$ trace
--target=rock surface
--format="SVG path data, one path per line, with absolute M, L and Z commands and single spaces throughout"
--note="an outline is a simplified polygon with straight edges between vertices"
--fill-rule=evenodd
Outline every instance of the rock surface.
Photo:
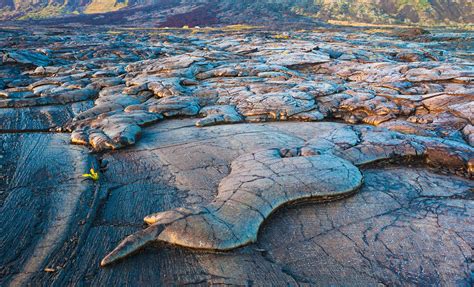
M 172 38 L 164 32 L 151 35 L 139 30 L 133 34 L 141 35 L 139 44 L 135 43 L 137 38 L 121 30 L 111 34 L 96 33 L 96 42 L 87 47 L 79 45 L 82 35 L 70 30 L 60 30 L 54 38 L 41 31 L 32 35 L 27 34 L 19 40 L 12 41 L 21 32 L 13 29 L 4 34 L 5 45 L 2 68 L 2 86 L 0 104 L 2 113 L 19 113 L 25 118 L 37 118 L 46 112 L 54 113 L 57 108 L 64 114 L 65 105 L 73 107 L 62 120 L 51 119 L 48 127 L 72 132 L 72 142 L 89 145 L 99 151 L 119 148 L 135 143 L 143 127 L 168 117 L 201 115 L 205 118 L 197 122 L 197 126 L 226 123 L 290 120 L 316 121 L 326 119 L 341 119 L 351 124 L 364 123 L 383 126 L 389 129 L 411 134 L 439 137 L 469 143 L 471 136 L 474 68 L 469 60 L 451 51 L 439 50 L 444 46 L 449 47 L 455 40 L 473 42 L 472 34 L 453 33 L 447 42 L 439 41 L 434 33 L 407 40 L 356 31 L 352 33 L 296 32 L 284 39 L 276 37 L 261 37 L 259 32 L 220 32 L 216 30 L 205 30 L 189 35 L 182 31 Z M 44 45 L 29 52 L 17 48 L 35 44 L 38 36 L 42 38 Z M 417 52 L 422 56 L 412 59 L 399 55 Z M 55 42 L 64 40 L 63 49 L 55 49 Z M 4 129 L 16 130 L 16 125 L 8 124 Z M 426 42 L 431 36 L 435 42 Z
M 474 70 L 468 48 L 464 51 L 460 42 L 472 42 L 472 33 L 436 32 L 406 38 L 364 30 L 305 31 L 291 32 L 285 39 L 268 30 L 170 30 L 113 30 L 91 29 L 91 38 L 77 30 L 65 28 L 32 31 L 10 28 L 0 34 L 1 59 L 0 68 L 0 197 L 1 227 L 0 285 L 127 285 L 146 284 L 315 285 L 447 285 L 469 286 L 472 282 L 474 156 L 472 111 Z M 98 263 L 119 244 L 103 265 L 137 250 L 136 255 L 101 269 Z M 81 177 L 92 168 L 100 172 L 97 183 Z
M 258 230 L 268 216 L 278 208 L 288 203 L 308 199 L 328 200 L 342 197 L 355 191 L 362 185 L 362 176 L 357 168 L 348 162 L 332 155 L 318 155 L 304 156 L 296 150 L 278 149 L 270 149 L 243 155 L 232 162 L 230 174 L 220 182 L 216 198 L 209 205 L 178 209 L 157 213 L 145 217 L 145 222 L 152 226 L 147 229 L 132 236 L 123 241 L 118 248 L 104 258 L 100 265 L 104 266 L 135 251 L 140 247 L 150 242 L 150 238 L 180 246 L 198 249 L 217 250 L 230 250 L 256 241 Z

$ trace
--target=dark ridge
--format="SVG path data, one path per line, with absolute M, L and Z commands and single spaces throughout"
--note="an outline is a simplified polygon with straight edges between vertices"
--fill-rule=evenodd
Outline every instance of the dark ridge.
M 191 27 L 196 26 L 210 25 L 217 24 L 219 20 L 216 18 L 214 13 L 212 13 L 212 5 L 209 4 L 198 8 L 190 12 L 174 15 L 167 17 L 166 21 L 160 24 L 161 27 L 181 27 L 187 25 Z

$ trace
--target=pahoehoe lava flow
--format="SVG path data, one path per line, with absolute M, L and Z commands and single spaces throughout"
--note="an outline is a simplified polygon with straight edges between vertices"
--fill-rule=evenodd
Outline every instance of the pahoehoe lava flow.
M 208 205 L 177 209 L 149 215 L 144 220 L 150 227 L 127 238 L 113 251 L 102 260 L 101 265 L 104 266 L 135 251 L 150 241 L 154 240 L 166 242 L 186 247 L 213 250 L 227 250 L 239 247 L 255 241 L 260 226 L 267 217 L 275 210 L 286 203 L 310 198 L 326 200 L 343 196 L 354 192 L 362 183 L 362 176 L 358 168 L 347 161 L 332 155 L 315 155 L 303 156 L 294 152 L 283 152 L 277 149 L 270 149 L 242 156 L 233 161 L 230 174 L 219 184 L 217 197 Z
M 229 285 L 276 286 L 319 285 L 398 286 L 471 286 L 473 265 L 470 255 L 474 244 L 474 76 L 472 30 L 381 26 L 359 27 L 329 24 L 300 26 L 306 16 L 290 26 L 265 26 L 258 23 L 201 25 L 181 16 L 180 28 L 153 26 L 84 26 L 76 22 L 58 26 L 32 26 L 33 20 L 6 24 L 0 28 L 0 224 L 0 286 L 47 285 L 129 286 L 142 285 Z M 98 15 L 77 15 L 60 21 L 94 18 Z M 92 168 L 97 176 L 84 177 Z M 120 260 L 140 249 L 133 258 Z M 185 1 L 191 10 L 196 1 Z M 176 15 L 195 11 L 175 10 Z
M 473 172 L 470 160 L 473 154 L 471 150 L 457 148 L 455 144 L 445 143 L 435 144 L 421 139 L 399 136 L 391 146 L 372 144 L 369 150 L 364 148 L 364 143 L 344 151 L 336 149 L 321 150 L 316 147 L 309 146 L 285 149 L 268 149 L 240 156 L 232 162 L 231 173 L 220 182 L 216 198 L 208 205 L 194 206 L 155 213 L 143 218 L 149 227 L 127 237 L 110 253 L 100 262 L 101 266 L 105 266 L 133 253 L 152 241 L 166 242 L 187 248 L 222 251 L 237 248 L 256 241 L 260 226 L 272 213 L 285 204 L 309 199 L 325 201 L 340 198 L 356 192 L 363 182 L 362 174 L 356 166 L 373 162 L 395 158 L 421 158 L 427 163 L 442 165 L 449 168 L 463 169 L 468 175 Z M 445 157 L 439 158 L 440 152 Z M 341 157 L 333 155 L 338 153 Z

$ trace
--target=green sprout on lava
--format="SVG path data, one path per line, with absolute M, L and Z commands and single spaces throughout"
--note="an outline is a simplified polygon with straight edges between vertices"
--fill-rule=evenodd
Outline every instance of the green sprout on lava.
M 99 180 L 99 176 L 98 172 L 96 172 L 92 167 L 90 170 L 90 173 L 81 175 L 85 178 L 86 178 L 90 179 L 94 181 L 98 181 Z

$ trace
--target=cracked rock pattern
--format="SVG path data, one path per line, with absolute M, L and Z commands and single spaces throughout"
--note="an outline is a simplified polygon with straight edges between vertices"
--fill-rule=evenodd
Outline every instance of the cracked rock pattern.
M 90 183 L 84 191 L 69 193 L 88 166 L 86 148 L 68 145 L 67 135 L 34 133 L 4 134 L 1 153 L 3 161 L 1 189 L 2 211 L 12 215 L 2 218 L 2 244 L 5 256 L 0 259 L 2 283 L 43 282 L 47 284 L 64 284 L 82 281 L 88 284 L 134 284 L 144 275 L 162 284 L 238 284 L 312 284 L 333 285 L 348 282 L 363 285 L 386 284 L 390 285 L 451 284 L 469 285 L 471 265 L 469 260 L 472 247 L 472 181 L 455 175 L 467 176 L 463 158 L 472 158 L 472 148 L 466 144 L 423 136 L 411 136 L 366 125 L 354 126 L 340 123 L 318 122 L 314 123 L 284 122 L 225 125 L 196 128 L 192 119 L 162 121 L 144 130 L 141 140 L 133 148 L 104 154 L 98 158 L 101 168 L 100 183 L 95 190 Z M 98 263 L 121 239 L 134 232 L 147 233 L 139 222 L 148 214 L 150 220 L 164 219 L 163 215 L 177 216 L 176 211 L 192 213 L 200 207 L 211 207 L 223 183 L 232 187 L 231 181 L 252 173 L 263 174 L 271 172 L 267 168 L 246 170 L 243 160 L 259 153 L 266 161 L 274 161 L 276 170 L 286 170 L 279 162 L 309 163 L 293 167 L 302 171 L 316 170 L 309 164 L 317 159 L 331 159 L 326 168 L 334 162 L 342 163 L 355 173 L 361 173 L 365 180 L 357 193 L 345 199 L 327 203 L 308 203 L 280 208 L 262 224 L 256 243 L 222 253 L 207 253 L 161 245 L 145 247 L 142 252 L 109 268 L 99 268 Z M 62 219 L 61 224 L 69 227 L 56 237 L 18 236 L 24 233 L 49 234 L 48 227 L 57 229 L 57 216 Z M 452 154 L 454 166 L 439 170 L 434 159 L 443 160 L 446 154 L 441 147 Z M 305 180 L 319 186 L 313 172 L 298 178 L 293 181 Z M 77 149 L 63 162 L 54 157 L 73 148 Z M 395 166 L 377 159 L 390 158 L 392 153 L 396 158 L 405 157 L 394 162 Z M 196 226 L 188 232 L 205 231 L 205 222 Z M 64 169 L 70 161 L 80 172 Z M 31 258 L 29 249 L 43 255 Z M 330 186 L 339 182 L 345 178 L 338 175 Z M 363 158 L 375 160 L 375 165 L 366 163 Z M 411 158 L 418 151 L 421 162 Z M 169 229 L 167 235 L 183 231 Z M 43 268 L 53 268 L 53 273 L 44 272 Z M 271 173 L 269 177 L 279 178 L 278 174 Z M 37 215 L 23 214 L 22 209 Z M 41 161 L 27 160 L 37 156 Z M 29 220 L 16 220 L 23 215 Z M 48 164 L 47 169 L 37 163 Z M 129 276 L 123 276 L 123 272 L 131 272 Z M 247 215 L 260 216 L 249 211 Z M 58 179 L 57 171 L 64 175 Z M 23 171 L 30 171 L 28 178 Z M 203 242 L 212 242 L 212 237 Z
M 306 199 L 319 200 L 327 200 L 339 198 L 356 191 L 362 185 L 362 176 L 357 166 L 393 159 L 422 158 L 426 164 L 439 166 L 469 177 L 474 173 L 473 163 L 474 149 L 469 146 L 447 141 L 439 142 L 433 139 L 416 136 L 410 136 L 384 130 L 358 128 L 350 131 L 358 138 L 346 147 L 337 146 L 338 138 L 328 137 L 324 143 L 319 140 L 309 140 L 304 147 L 265 150 L 243 155 L 232 161 L 230 174 L 219 183 L 217 195 L 209 204 L 187 207 L 148 215 L 144 220 L 150 227 L 126 238 L 119 246 L 102 260 L 101 265 L 105 266 L 136 251 L 151 241 L 158 241 L 195 249 L 228 250 L 256 241 L 260 226 L 269 215 L 285 204 Z
M 341 31 L 329 33 L 322 31 L 308 31 L 292 32 L 282 40 L 274 33 L 262 31 L 239 32 L 200 31 L 190 34 L 185 31 L 173 30 L 174 34 L 119 30 L 109 34 L 95 31 L 93 40 L 82 46 L 83 35 L 73 30 L 59 30 L 54 37 L 44 31 L 19 36 L 19 30 L 11 29 L 3 33 L 1 94 L 0 105 L 3 113 L 12 113 L 11 109 L 21 110 L 26 114 L 48 113 L 51 106 L 85 104 L 69 113 L 68 119 L 55 119 L 41 129 L 57 129 L 72 132 L 72 143 L 88 145 L 99 151 L 119 148 L 135 144 L 144 127 L 164 118 L 180 116 L 205 116 L 195 124 L 201 126 L 226 123 L 278 121 L 292 120 L 303 121 L 317 121 L 325 119 L 341 119 L 351 124 L 366 123 L 410 134 L 433 136 L 472 143 L 472 114 L 474 70 L 469 58 L 453 47 L 460 41 L 472 43 L 472 33 L 430 34 L 408 39 L 398 37 L 395 33 L 368 33 L 364 31 Z M 2 130 L 23 129 L 20 123 L 18 127 L 2 126 Z
M 206 29 L 143 29 L 92 27 L 87 33 L 71 27 L 47 28 L 1 27 L 0 40 L 0 214 L 0 286 L 47 285 L 163 285 L 339 285 L 376 286 L 472 285 L 474 159 L 472 33 L 440 30 L 408 37 L 380 29 L 338 28 L 280 33 L 258 28 L 251 30 Z M 100 173 L 99 181 L 93 183 L 80 177 L 92 167 Z M 137 255 L 105 268 L 98 266 L 108 264 L 137 250 Z
M 134 251 L 139 247 L 154 239 L 186 247 L 216 250 L 229 250 L 256 241 L 257 233 L 262 223 L 274 210 L 287 203 L 305 199 L 327 200 L 344 196 L 357 190 L 362 183 L 362 175 L 356 167 L 348 162 L 337 157 L 329 155 L 319 155 L 303 156 L 299 150 L 288 150 L 270 149 L 242 156 L 233 161 L 231 167 L 231 173 L 219 183 L 217 196 L 209 205 L 178 209 L 149 215 L 144 219 L 146 223 L 153 226 L 128 238 L 115 250 L 102 261 L 101 265 L 106 265 Z

